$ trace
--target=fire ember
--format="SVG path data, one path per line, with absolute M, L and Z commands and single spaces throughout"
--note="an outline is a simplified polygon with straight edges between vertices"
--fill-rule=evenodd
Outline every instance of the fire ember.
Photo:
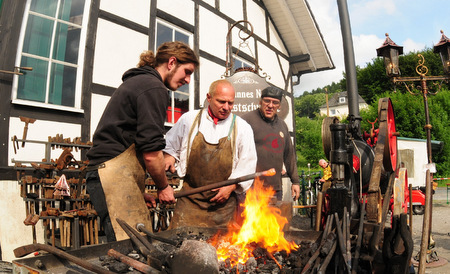
M 254 183 L 253 188 L 248 191 L 243 205 L 244 209 L 242 216 L 244 220 L 242 225 L 239 229 L 235 229 L 231 224 L 226 235 L 217 234 L 208 241 L 216 247 L 219 260 L 224 273 L 229 273 L 225 269 L 236 269 L 237 272 L 249 272 L 258 270 L 258 274 L 263 269 L 282 269 L 283 265 L 292 264 L 292 262 L 289 258 L 290 254 L 300 248 L 300 245 L 292 241 L 290 242 L 285 239 L 283 230 L 284 226 L 288 224 L 288 220 L 282 216 L 280 209 L 270 206 L 270 202 L 275 192 L 272 188 L 264 188 L 262 182 L 257 178 Z

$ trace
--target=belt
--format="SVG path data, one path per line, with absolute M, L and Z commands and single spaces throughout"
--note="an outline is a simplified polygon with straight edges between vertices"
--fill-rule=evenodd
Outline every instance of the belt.
M 94 171 L 105 167 L 105 163 L 100 163 L 100 164 L 93 166 L 89 166 L 85 168 L 85 171 Z

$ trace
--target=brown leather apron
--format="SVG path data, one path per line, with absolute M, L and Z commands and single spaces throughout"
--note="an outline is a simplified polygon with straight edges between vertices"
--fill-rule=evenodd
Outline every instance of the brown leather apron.
M 129 148 L 119 155 L 112 159 L 104 163 L 104 167 L 98 169 L 102 187 L 104 191 L 108 210 L 117 241 L 129 238 L 117 222 L 116 218 L 121 219 L 133 227 L 138 223 L 142 223 L 147 227 L 152 227 L 149 211 L 145 202 L 143 195 L 145 184 L 145 171 L 136 156 L 135 146 L 133 143 Z
M 188 145 L 187 168 L 186 174 L 184 178 L 182 191 L 210 184 L 228 179 L 232 171 L 235 139 L 235 115 L 233 115 L 233 119 L 228 136 L 221 138 L 217 144 L 211 144 L 206 142 L 202 133 L 198 131 L 192 143 L 192 147 L 190 151 Z M 235 192 L 233 192 L 227 202 L 223 203 L 211 203 L 209 200 L 215 196 L 218 192 L 206 191 L 201 193 L 195 194 L 185 197 L 178 198 L 175 208 L 173 217 L 169 229 L 186 226 L 197 227 L 225 227 L 234 217 L 235 212 L 237 208 L 237 201 Z M 197 116 L 190 130 L 188 144 L 190 143 L 191 134 L 197 122 L 199 128 L 203 109 Z

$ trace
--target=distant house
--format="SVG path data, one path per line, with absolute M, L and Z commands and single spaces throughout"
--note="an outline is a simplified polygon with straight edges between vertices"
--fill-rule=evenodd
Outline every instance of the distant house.
M 348 95 L 347 91 L 343 92 L 342 92 L 334 94 L 332 98 L 328 101 L 329 112 L 329 116 L 345 117 L 349 114 L 348 105 Z M 358 99 L 359 107 L 360 110 L 368 107 L 368 105 L 360 95 L 358 95 Z M 320 107 L 320 115 L 327 115 L 327 105 L 326 103 Z

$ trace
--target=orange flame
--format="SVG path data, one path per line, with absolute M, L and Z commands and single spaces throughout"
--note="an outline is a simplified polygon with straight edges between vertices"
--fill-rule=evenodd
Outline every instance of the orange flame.
M 246 199 L 244 204 L 245 208 L 242 214 L 244 218 L 243 225 L 238 231 L 232 230 L 230 225 L 228 235 L 222 236 L 214 237 L 211 244 L 216 247 L 219 261 L 225 261 L 229 258 L 233 267 L 239 263 L 244 264 L 252 255 L 255 244 L 263 247 L 270 253 L 284 250 L 288 253 L 299 248 L 294 242 L 288 242 L 284 237 L 283 227 L 288 223 L 287 219 L 281 215 L 281 210 L 277 208 L 270 206 L 269 203 L 275 192 L 272 188 L 264 188 L 262 181 L 256 178 L 253 187 L 246 193 Z

